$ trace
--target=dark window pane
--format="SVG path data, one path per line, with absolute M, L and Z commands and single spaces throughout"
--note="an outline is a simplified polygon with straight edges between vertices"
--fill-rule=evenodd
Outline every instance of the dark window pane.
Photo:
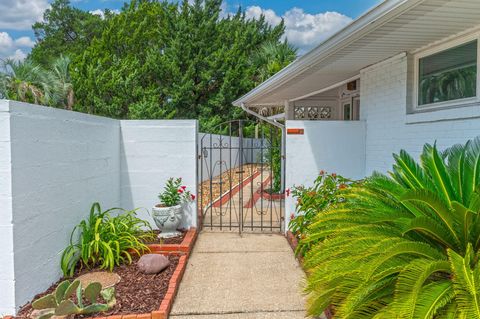
M 418 105 L 422 105 L 465 98 L 476 97 L 477 75 L 477 40 L 463 45 L 452 48 L 419 60 L 419 80 Z

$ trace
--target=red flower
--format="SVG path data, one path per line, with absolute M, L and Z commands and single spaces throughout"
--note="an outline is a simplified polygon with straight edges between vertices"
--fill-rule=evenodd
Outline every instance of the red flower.
M 285 193 L 288 198 L 290 195 L 290 189 L 289 188 L 285 190 Z
M 292 213 L 290 216 L 290 218 L 292 221 L 295 217 L 296 216 Z
M 193 194 L 191 194 L 191 197 L 192 201 L 195 200 L 196 196 Z
M 178 188 L 178 193 L 183 193 L 184 191 L 181 187 L 179 190 Z
M 181 187 L 184 191 L 186 188 L 186 186 L 181 186 Z

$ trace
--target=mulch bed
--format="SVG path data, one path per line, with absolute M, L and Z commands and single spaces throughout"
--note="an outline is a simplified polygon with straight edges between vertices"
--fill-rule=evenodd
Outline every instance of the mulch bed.
M 116 299 L 116 305 L 107 312 L 101 314 L 103 316 L 114 315 L 123 315 L 135 313 L 148 313 L 158 310 L 162 301 L 164 298 L 168 289 L 169 282 L 179 262 L 179 256 L 169 255 L 170 264 L 168 268 L 156 275 L 148 275 L 140 273 L 137 269 L 136 264 L 138 257 L 134 258 L 132 264 L 128 265 L 115 266 L 114 271 L 121 277 L 121 281 L 115 285 Z M 33 310 L 30 302 L 20 309 L 19 314 L 14 318 L 28 318 Z M 35 296 L 34 300 L 54 291 L 57 285 L 66 279 L 62 278 L 43 293 Z M 71 280 L 83 274 L 93 271 L 97 271 L 100 269 L 94 269 L 90 270 L 84 270 L 77 272 Z M 79 315 L 78 318 L 83 318 Z M 95 314 L 97 316 L 101 315 Z
M 159 230 L 154 230 L 155 237 L 154 239 L 149 241 L 145 241 L 145 244 L 181 244 L 187 232 L 187 230 L 182 229 L 177 231 L 181 232 L 180 236 L 170 238 L 160 239 L 157 237 L 160 232 Z

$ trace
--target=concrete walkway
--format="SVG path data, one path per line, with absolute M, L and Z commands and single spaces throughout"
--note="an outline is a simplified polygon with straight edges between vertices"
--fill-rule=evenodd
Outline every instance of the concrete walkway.
M 169 318 L 176 319 L 298 319 L 305 317 L 305 301 L 301 293 L 301 284 L 304 279 L 304 273 L 296 260 L 285 238 L 277 234 L 243 234 L 242 237 L 234 233 L 202 232 L 199 236 L 182 281 Z

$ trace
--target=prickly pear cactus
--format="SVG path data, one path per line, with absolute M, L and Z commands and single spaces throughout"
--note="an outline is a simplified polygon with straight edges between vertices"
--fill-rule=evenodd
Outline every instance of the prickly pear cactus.
M 102 290 L 102 286 L 100 283 L 96 282 L 89 284 L 83 291 L 80 281 L 76 279 L 73 283 L 67 280 L 58 285 L 54 293 L 43 296 L 32 303 L 32 308 L 39 311 L 39 316 L 34 319 L 48 319 L 55 315 L 56 316 L 66 316 L 78 314 L 90 314 L 107 311 L 116 304 L 115 291 L 113 287 Z M 74 293 L 76 291 L 77 301 L 77 305 L 70 299 Z M 106 301 L 106 304 L 97 303 L 100 296 Z M 83 299 L 87 300 L 89 304 L 85 306 L 83 302 Z

